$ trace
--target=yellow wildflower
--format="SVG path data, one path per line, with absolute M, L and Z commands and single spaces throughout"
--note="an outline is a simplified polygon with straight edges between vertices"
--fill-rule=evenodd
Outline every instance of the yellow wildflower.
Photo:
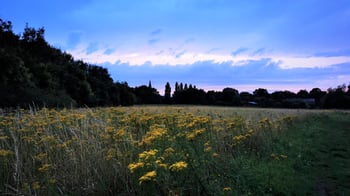
M 145 151 L 139 154 L 139 159 L 148 160 L 155 158 L 155 156 L 158 151 L 159 150 L 153 149 L 152 149 L 148 151 Z
M 182 161 L 178 161 L 180 162 L 177 162 L 169 166 L 169 169 L 174 172 L 180 171 L 186 168 L 188 167 L 186 166 L 188 166 L 186 162 Z
M 107 155 L 105 156 L 105 160 L 110 160 L 116 156 L 116 149 L 112 148 L 107 151 Z
M 36 181 L 36 183 L 35 181 L 32 185 L 32 188 L 35 190 L 37 190 L 41 188 L 40 183 Z
M 0 140 L 6 140 L 10 138 L 7 136 L 0 136 Z
M 41 161 L 45 159 L 46 157 L 47 159 L 48 154 L 46 153 L 40 153 L 36 155 L 35 158 L 37 160 Z
M 227 192 L 232 190 L 231 187 L 227 187 L 223 188 L 223 191 Z
M 0 149 L 0 156 L 2 156 L 6 157 L 6 156 L 14 154 L 15 153 L 9 150 L 6 150 Z
M 105 128 L 105 132 L 109 133 L 109 134 L 113 133 L 114 129 L 114 127 L 108 126 L 106 127 Z
M 208 152 L 212 151 L 212 147 L 211 146 L 207 146 L 204 150 L 204 152 Z
M 109 134 L 101 133 L 100 136 L 103 140 L 109 140 L 111 137 Z
M 280 157 L 284 159 L 288 158 L 288 156 L 281 154 Z
M 157 173 L 155 172 L 157 171 L 150 171 L 152 172 L 148 172 L 144 175 L 139 178 L 139 184 L 143 184 L 141 183 L 146 182 L 153 180 L 154 180 L 154 177 L 155 179 Z
M 132 174 L 136 169 L 141 168 L 145 165 L 144 164 L 143 162 L 139 162 L 135 163 L 130 163 L 128 166 L 128 168 L 131 172 Z
M 191 141 L 192 140 L 197 136 L 201 135 L 202 134 L 206 131 L 205 128 L 201 128 L 203 129 L 198 129 L 193 131 L 186 136 L 187 139 Z
M 117 140 L 123 137 L 125 134 L 126 133 L 124 129 L 119 129 L 113 136 L 114 139 Z
M 270 156 L 270 157 L 274 159 L 279 160 L 279 156 L 274 154 L 273 152 Z
M 164 128 L 159 126 L 160 125 L 156 125 L 152 126 L 150 131 L 146 133 L 145 137 L 143 139 L 141 143 L 140 141 L 140 145 L 145 144 L 149 145 L 155 140 L 163 136 L 167 133 L 167 129 Z
M 48 180 L 49 184 L 56 184 L 57 182 L 57 180 L 55 179 L 50 179 Z
M 162 157 L 160 157 L 164 159 L 161 160 L 159 159 L 154 162 L 158 165 L 158 166 L 162 168 L 167 169 L 167 164 L 161 162 L 165 159 Z
M 170 147 L 164 150 L 164 156 L 168 156 L 174 153 L 176 151 L 171 147 Z
M 38 171 L 43 173 L 49 170 L 51 166 L 50 164 L 43 164 L 38 170 Z

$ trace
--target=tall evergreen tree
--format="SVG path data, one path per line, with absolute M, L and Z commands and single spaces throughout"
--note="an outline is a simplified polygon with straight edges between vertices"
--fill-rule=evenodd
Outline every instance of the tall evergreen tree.
M 180 89 L 178 82 L 176 82 L 175 85 L 175 92 L 179 91 L 180 90 L 179 87 Z M 350 85 L 349 88 L 350 90 Z
M 170 103 L 171 93 L 171 87 L 168 81 L 165 86 L 165 95 L 164 93 L 165 97 L 165 103 L 169 104 Z

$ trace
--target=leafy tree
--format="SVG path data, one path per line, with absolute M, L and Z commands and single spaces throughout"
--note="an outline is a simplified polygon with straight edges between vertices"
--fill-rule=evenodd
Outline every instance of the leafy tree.
M 149 87 L 145 85 L 141 85 L 143 86 L 135 87 L 134 92 L 137 98 L 137 104 L 160 104 L 161 102 L 161 98 L 157 90 L 153 88 L 149 88 Z
M 316 105 L 317 106 L 319 106 L 320 108 L 321 104 L 321 98 L 327 94 L 324 90 L 323 92 L 320 88 L 314 88 L 310 91 L 309 95 L 310 93 L 310 97 L 315 99 Z
M 236 106 L 240 105 L 240 99 L 238 90 L 231 88 L 224 88 L 222 92 L 222 98 L 221 100 L 224 105 Z
M 309 96 L 309 94 L 307 90 L 301 90 L 297 93 L 297 97 L 300 98 L 308 98 Z

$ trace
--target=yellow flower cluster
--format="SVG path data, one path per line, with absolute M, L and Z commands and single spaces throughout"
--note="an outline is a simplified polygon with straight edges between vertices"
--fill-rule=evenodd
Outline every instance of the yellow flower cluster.
M 283 154 L 277 155 L 273 153 L 269 156 L 272 158 L 276 160 L 285 159 L 286 159 L 288 158 L 289 157 Z
M 51 165 L 49 164 L 43 164 L 39 169 L 38 167 L 38 171 L 42 173 L 47 172 L 51 167 Z
M 12 155 L 15 153 L 9 150 L 0 149 L 0 156 L 6 157 L 7 156 Z
M 151 160 L 156 158 L 155 157 L 158 151 L 157 149 L 152 149 L 148 151 L 145 151 L 139 154 L 139 159 L 147 161 L 147 160 Z
M 150 131 L 146 133 L 143 139 L 139 144 L 140 145 L 144 145 L 144 144 L 148 145 L 152 144 L 153 141 L 157 139 L 162 137 L 162 136 L 166 135 L 167 131 L 168 130 L 162 127 L 154 126 L 152 126 Z
M 187 163 L 183 161 L 178 161 L 180 162 L 177 162 L 169 166 L 169 170 L 174 171 L 172 172 L 177 172 L 182 170 L 186 168 L 187 168 L 188 164 Z
M 206 130 L 207 129 L 203 128 L 201 129 L 197 129 L 193 131 L 186 135 L 186 138 L 191 141 L 193 140 L 198 136 L 204 133 Z
M 150 181 L 155 179 L 156 175 L 157 175 L 156 171 L 152 171 L 148 172 L 144 175 L 139 178 L 139 184 L 143 184 L 142 183 Z
M 160 183 L 182 175 L 174 175 L 175 172 L 186 171 L 193 164 L 214 164 L 224 158 L 227 152 L 240 153 L 229 148 L 244 142 L 244 148 L 251 145 L 258 147 L 264 140 L 254 140 L 259 137 L 265 137 L 264 132 L 260 132 L 258 128 L 274 131 L 282 120 L 276 121 L 272 118 L 264 118 L 258 121 L 262 117 L 256 115 L 256 119 L 248 120 L 238 115 L 236 111 L 231 110 L 231 115 L 219 113 L 204 112 L 200 109 L 187 109 L 172 107 L 159 109 L 159 107 L 138 107 L 126 107 L 82 109 L 67 109 L 57 110 L 45 109 L 34 111 L 22 111 L 17 114 L 0 114 L 0 148 L 12 149 L 10 150 L 0 149 L 0 157 L 5 160 L 6 168 L 11 168 L 15 161 L 13 149 L 15 149 L 14 138 L 18 138 L 20 156 L 19 160 L 23 161 L 22 165 L 32 167 L 23 172 L 35 172 L 22 174 L 33 177 L 27 182 L 29 190 L 45 189 L 50 184 L 66 182 L 56 172 L 67 171 L 74 171 L 71 167 L 90 167 L 101 162 L 101 167 L 96 168 L 98 171 L 106 165 L 107 171 L 115 169 L 119 172 L 127 166 L 128 174 L 137 175 L 136 182 L 142 183 L 156 180 Z M 286 155 L 272 155 L 272 159 L 287 159 Z M 223 190 L 227 192 L 232 189 L 225 185 Z M 291 118 L 287 117 L 283 120 L 290 122 Z M 220 159 L 210 159 L 219 155 Z M 78 172 L 70 175 L 79 176 Z M 166 190 L 173 190 L 174 187 L 170 187 Z M 81 186 L 91 186 L 85 184 Z M 178 186 L 175 182 L 174 186 Z
M 131 173 L 135 172 L 135 169 L 136 171 L 139 167 L 140 168 L 144 167 L 144 163 L 142 162 L 139 162 L 135 163 L 131 163 L 128 165 L 128 169 L 132 172 Z
M 246 140 L 251 137 L 254 132 L 255 131 L 251 129 L 251 131 L 250 129 L 247 133 L 238 135 L 233 137 L 232 139 L 234 143 L 233 142 L 233 146 L 239 145 L 240 144 Z
M 105 160 L 110 160 L 115 157 L 117 152 L 116 149 L 112 148 L 110 148 L 107 152 L 106 157 L 105 155 Z

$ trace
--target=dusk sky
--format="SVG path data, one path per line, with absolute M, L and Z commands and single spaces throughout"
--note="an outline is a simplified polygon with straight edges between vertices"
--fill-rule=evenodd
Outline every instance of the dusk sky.
M 35 28 L 44 27 L 46 40 L 52 45 L 72 54 L 76 60 L 81 59 L 89 63 L 100 65 L 107 68 L 115 81 L 126 81 L 132 87 L 147 84 L 151 80 L 153 85 L 163 95 L 165 82 L 170 82 L 173 90 L 175 81 L 192 84 L 206 90 L 221 90 L 225 87 L 231 87 L 241 91 L 252 91 L 257 88 L 265 88 L 272 92 L 276 90 L 286 90 L 297 91 L 301 89 L 310 90 L 315 87 L 319 87 L 323 90 L 350 82 L 350 0 L 344 0 L 233 0 L 63 0 L 8 0 L 2 2 L 0 8 L 0 19 L 12 21 L 15 33 L 22 33 L 26 23 Z

